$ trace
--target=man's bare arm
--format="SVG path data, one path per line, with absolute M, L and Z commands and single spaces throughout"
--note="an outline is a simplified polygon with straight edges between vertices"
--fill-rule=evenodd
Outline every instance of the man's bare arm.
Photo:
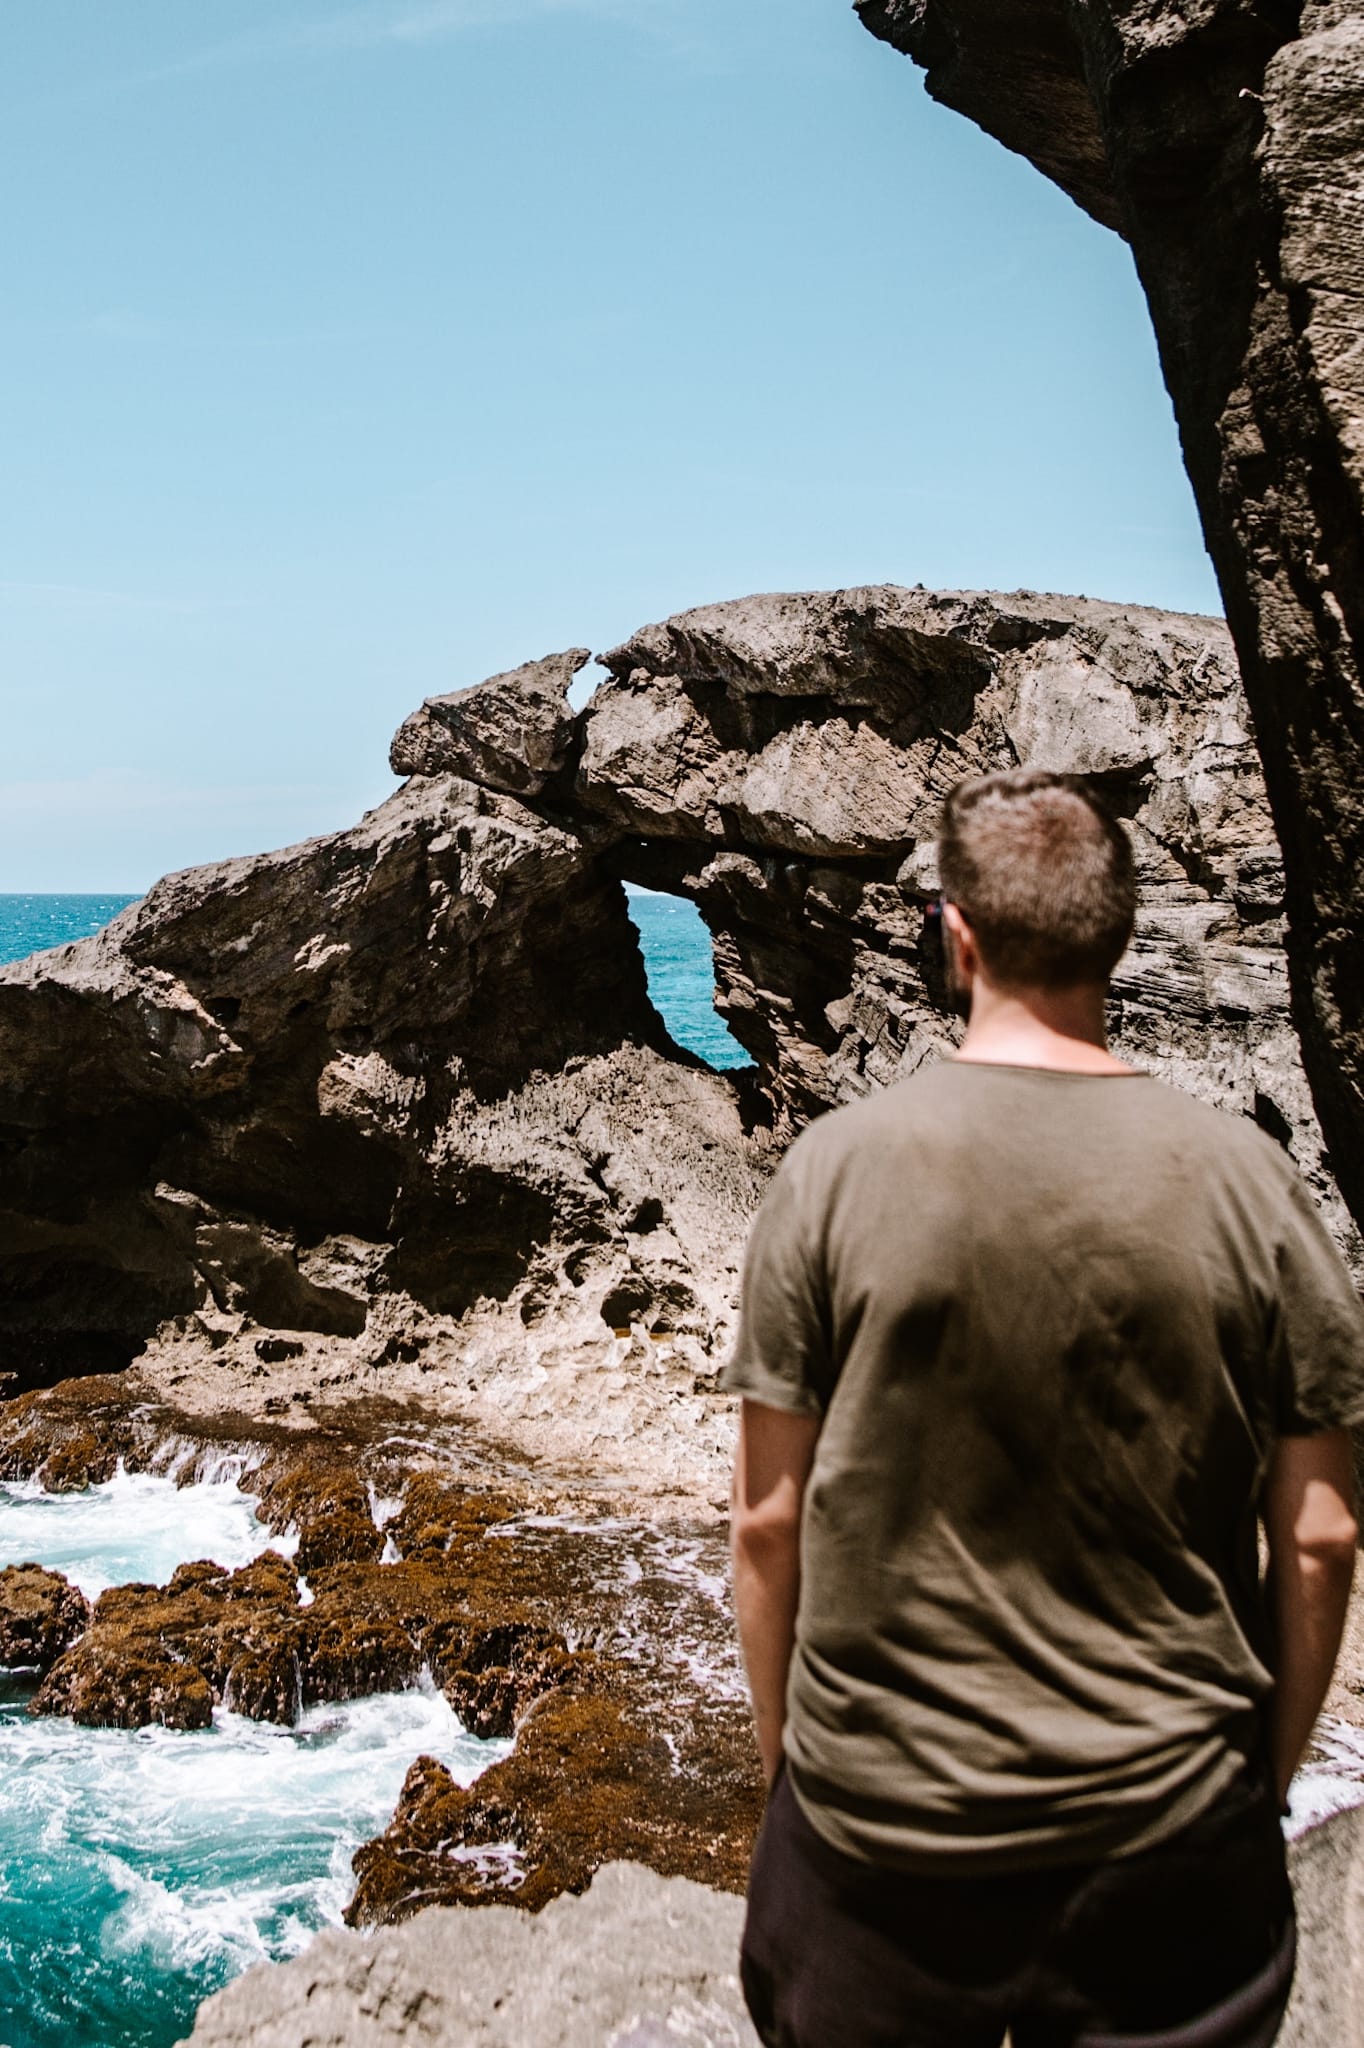
M 763 1768 L 769 1784 L 774 1780 L 781 1759 L 787 1678 L 792 1654 L 800 1574 L 799 1545 L 801 1507 L 820 1426 L 818 1419 L 743 1401 L 732 1497 L 731 1541 L 736 1609 Z
M 1281 1807 L 1327 1691 L 1337 1656 L 1349 1598 L 1359 1531 L 1355 1517 L 1353 1458 L 1349 1433 L 1340 1430 L 1281 1439 L 1276 1446 L 1265 1487 L 1263 1515 L 1269 1552 L 1268 1592 L 1277 1641 L 1277 1677 L 1271 1707 L 1271 1754 L 1276 1790 Z

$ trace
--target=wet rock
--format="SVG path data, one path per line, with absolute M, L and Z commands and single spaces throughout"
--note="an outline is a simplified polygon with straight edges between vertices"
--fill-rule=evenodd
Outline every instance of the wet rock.
M 83 1726 L 135 1728 L 157 1723 L 180 1731 L 210 1726 L 214 1701 L 212 1689 L 199 1669 L 177 1658 L 155 1639 L 101 1625 L 97 1619 L 85 1636 L 53 1665 L 29 1710 L 38 1715 L 62 1714 Z
M 617 1864 L 598 1873 L 585 1897 L 563 1899 L 535 1917 L 503 1907 L 474 1914 L 426 1913 L 416 1925 L 366 1937 L 329 1932 L 288 1965 L 255 1970 L 201 2007 L 191 2039 L 192 2048 L 293 2048 L 304 2038 L 315 2048 L 416 2048 L 416 2044 L 466 2043 L 472 2048 L 758 2048 L 736 1979 L 742 1903 L 684 1879 L 663 1879 L 635 1865 Z
M 296 1572 L 285 1559 L 268 1556 L 232 1573 L 207 1560 L 180 1566 L 164 1588 L 130 1583 L 101 1594 L 84 1636 L 54 1664 L 29 1710 L 38 1715 L 64 1714 L 84 1725 L 132 1728 L 156 1722 L 176 1729 L 209 1726 L 213 1705 L 230 1693 L 239 1712 L 292 1721 L 297 1711 L 296 1657 L 303 1642 Z
M 90 1606 L 83 1594 L 60 1573 L 34 1564 L 8 1566 L 0 1570 L 0 1666 L 36 1668 L 45 1672 L 67 1648 L 81 1637 L 90 1619 Z
M 566 760 L 575 729 L 566 691 L 573 677 L 591 658 L 591 650 L 580 648 L 540 660 L 451 695 L 429 699 L 403 723 L 393 741 L 390 759 L 395 775 L 453 774 L 512 795 L 538 794 Z
M 420 1669 L 421 1659 L 412 1636 L 394 1620 L 358 1614 L 348 1600 L 342 1612 L 335 1612 L 333 1602 L 319 1598 L 308 1611 L 305 1629 L 304 1691 L 307 1702 L 338 1702 L 408 1685 Z
M 422 1650 L 436 1679 L 463 1725 L 480 1739 L 509 1736 L 531 1703 L 581 1674 L 585 1660 L 570 1653 L 557 1632 L 526 1620 L 476 1625 L 463 1617 L 449 1622 L 437 1622 L 422 1631 Z
M 42 1472 L 84 1474 L 88 1484 L 110 1478 L 120 1457 L 133 1449 L 137 1432 L 125 1381 L 120 1378 L 91 1376 L 82 1380 L 80 1393 L 73 1401 L 61 1395 L 50 1401 L 41 1391 L 19 1394 L 0 1405 L 0 1480 L 41 1480 Z
M 367 1492 L 353 1465 L 312 1459 L 269 1462 L 252 1481 L 258 1492 L 258 1514 L 275 1531 L 297 1531 L 296 1567 L 306 1575 L 343 1560 L 365 1561 L 379 1557 L 384 1539 L 374 1523 Z
M 465 1790 L 433 1759 L 421 1758 L 410 1770 L 393 1820 L 385 1833 L 356 1853 L 357 1888 L 346 1918 L 353 1927 L 392 1923 L 431 1903 L 518 1903 L 533 1912 L 564 1891 L 582 1891 L 601 1862 L 620 1857 L 643 1861 L 665 1874 L 696 1871 L 699 1863 L 717 1885 L 741 1890 L 761 1805 L 755 1791 L 730 1805 L 731 1786 L 688 1787 L 680 1782 L 673 1755 L 660 1729 L 648 1727 L 617 1698 L 562 1690 L 546 1696 L 519 1725 L 515 1751 Z
M 1237 648 L 1286 866 L 1292 976 L 1308 1075 L 1345 1196 L 1356 1218 L 1364 1217 L 1364 996 L 1360 879 L 1364 871 L 1364 604 L 1359 573 L 1359 502 L 1364 483 L 1364 357 L 1357 346 L 1364 130 L 1358 83 L 1364 59 L 1364 22 L 1357 7 L 1330 0 L 1275 7 L 1220 0 L 1178 10 L 1125 0 L 857 0 L 866 26 L 926 67 L 929 92 L 1032 160 L 1098 219 L 1127 236 L 1148 301 L 1183 449 Z
M 249 1644 L 241 1648 L 228 1664 L 222 1680 L 222 1705 L 251 1719 L 293 1726 L 303 1708 L 303 1677 L 299 1649 L 282 1629 L 258 1646 Z
M 54 1493 L 83 1492 L 91 1485 L 107 1481 L 115 1471 L 116 1460 L 106 1448 L 87 1430 L 71 1437 L 45 1459 L 38 1472 L 39 1483 L 48 1491 Z

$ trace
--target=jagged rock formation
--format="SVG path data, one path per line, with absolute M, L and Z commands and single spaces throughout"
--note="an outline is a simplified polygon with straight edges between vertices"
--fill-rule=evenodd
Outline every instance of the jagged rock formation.
M 939 802 L 959 776 L 1024 760 L 1092 775 L 1131 826 L 1143 886 L 1140 931 L 1115 988 L 1118 1043 L 1126 1053 L 1259 1122 L 1294 1151 L 1348 1252 L 1358 1248 L 1332 1182 L 1296 1055 L 1282 952 L 1282 876 L 1227 633 L 1218 623 L 1080 600 L 878 589 L 750 599 L 680 615 L 604 656 L 609 679 L 571 722 L 563 695 L 580 649 L 424 707 L 399 735 L 398 758 L 422 770 L 353 832 L 166 880 L 97 938 L 0 970 L 0 1365 L 34 1381 L 129 1360 L 182 1407 L 421 1391 L 537 1454 L 715 1495 L 727 1453 L 727 1415 L 713 1382 L 729 1332 L 746 1225 L 777 1147 L 803 1119 L 949 1049 L 955 1030 L 923 928 Z M 621 878 L 693 896 L 714 933 L 718 1006 L 756 1062 L 752 1076 L 722 1077 L 676 1049 L 651 1004 Z
M 581 648 L 533 662 L 468 689 L 427 700 L 399 729 L 389 754 L 393 772 L 399 776 L 452 774 L 513 795 L 538 795 L 566 761 L 575 729 L 566 691 L 574 676 L 591 658 L 591 649 Z
M 508 1906 L 471 1914 L 428 1912 L 417 1929 L 384 1932 L 366 1942 L 344 1934 L 324 1935 L 288 1966 L 258 1968 L 201 2007 L 191 2039 L 194 2048 L 309 2048 L 401 2048 L 458 2043 L 467 2048 L 758 2048 L 736 1978 L 742 1904 L 683 1878 L 664 1879 L 632 1863 L 604 1867 L 583 1898 L 564 1898 L 533 1918 Z
M 1310 1079 L 1345 1196 L 1356 1218 L 1364 1218 L 1364 596 L 1361 501 L 1364 484 L 1364 353 L 1358 345 L 1358 305 L 1364 285 L 1364 17 L 1348 0 L 1206 0 L 1175 10 L 1140 0 L 855 0 L 866 26 L 926 67 L 929 91 L 1029 158 L 1096 218 L 1127 236 L 1147 295 L 1188 466 L 1244 674 L 1287 872 L 1295 1005 Z
M 1074 599 L 939 594 L 890 588 L 751 600 L 701 609 L 644 631 L 604 658 L 610 676 L 585 710 L 577 798 L 619 834 L 613 858 L 630 877 L 696 897 L 714 933 L 719 1010 L 758 1063 L 782 1130 L 947 1048 L 942 986 L 923 938 L 922 907 L 935 885 L 932 850 L 941 799 L 960 777 L 1026 763 L 1088 775 L 1131 826 L 1143 901 L 1137 940 L 1114 985 L 1117 1048 L 1207 1098 L 1255 1117 L 1294 1151 L 1348 1248 L 1356 1241 L 1329 1177 L 1292 1037 L 1283 960 L 1283 878 L 1228 636 L 1219 622 Z

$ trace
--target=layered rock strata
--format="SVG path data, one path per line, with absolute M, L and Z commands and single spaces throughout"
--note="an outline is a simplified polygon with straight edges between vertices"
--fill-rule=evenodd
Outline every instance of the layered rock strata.
M 1090 776 L 1129 825 L 1143 899 L 1137 940 L 1114 985 L 1118 1049 L 1219 1104 L 1254 1117 L 1295 1155 L 1349 1256 L 1360 1250 L 1325 1156 L 1294 1043 L 1283 949 L 1283 876 L 1229 640 L 1218 622 L 1081 600 L 878 588 L 748 599 L 679 615 L 603 656 L 608 678 L 575 717 L 565 695 L 580 649 L 423 707 L 394 743 L 411 779 L 353 832 L 167 879 L 97 938 L 0 970 L 0 1365 L 31 1383 L 138 1357 L 141 1382 L 183 1408 L 305 1412 L 370 1390 L 428 1399 L 521 1447 L 650 1494 L 673 1489 L 720 1499 L 730 1434 L 714 1377 L 730 1337 L 746 1226 L 777 1152 L 804 1119 L 949 1051 L 957 1029 L 924 927 L 941 799 L 960 776 L 1026 762 Z M 677 1048 L 651 1004 L 623 880 L 691 896 L 713 933 L 717 1005 L 755 1065 L 723 1076 Z
M 1241 661 L 1287 871 L 1295 1002 L 1311 1083 L 1347 1202 L 1364 1218 L 1364 543 L 1364 354 L 1358 344 L 1358 304 L 1364 284 L 1364 21 L 1349 0 L 1206 0 L 1178 9 L 1118 0 L 855 0 L 866 26 L 926 67 L 929 92 L 1029 158 L 1097 219 L 1127 236 L 1147 296 L 1187 463 Z

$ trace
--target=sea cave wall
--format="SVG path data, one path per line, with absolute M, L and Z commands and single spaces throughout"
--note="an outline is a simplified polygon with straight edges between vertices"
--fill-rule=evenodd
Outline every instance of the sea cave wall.
M 1241 665 L 1286 868 L 1290 966 L 1305 1062 L 1345 1200 L 1364 1219 L 1364 516 L 1364 361 L 1357 313 L 1364 282 L 1364 18 L 1349 0 L 1201 0 L 1175 8 L 1138 0 L 855 0 L 866 27 L 925 68 L 929 92 L 1029 159 L 1097 220 L 1127 237 L 1145 291 L 1188 467 Z

